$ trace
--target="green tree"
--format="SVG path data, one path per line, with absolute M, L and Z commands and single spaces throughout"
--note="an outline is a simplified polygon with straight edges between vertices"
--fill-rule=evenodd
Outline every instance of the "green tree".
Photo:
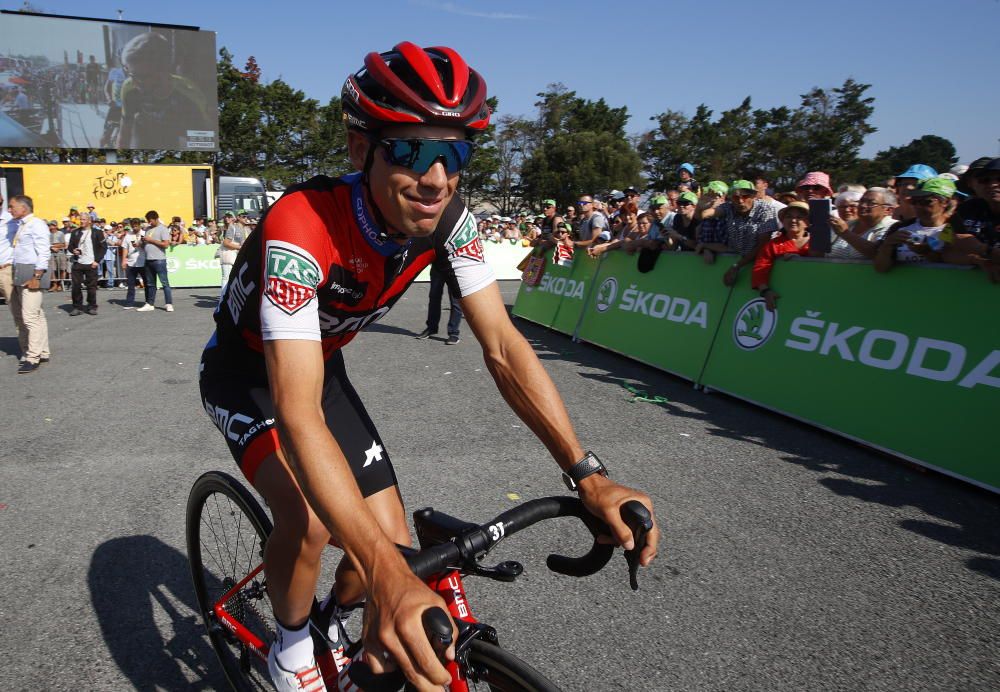
M 614 188 L 623 189 L 639 180 L 642 161 L 626 140 L 608 132 L 583 131 L 560 135 L 543 143 L 523 165 L 521 177 L 524 198 L 534 204 L 547 197 L 555 198 L 561 207 L 575 201 L 577 194 L 606 192 Z
M 930 166 L 939 172 L 946 172 L 957 163 L 958 159 L 954 145 L 950 140 L 936 135 L 925 135 L 902 146 L 897 146 L 878 152 L 873 159 L 860 162 L 858 169 L 858 180 L 868 185 L 883 185 L 885 180 L 905 170 L 914 164 L 922 163 Z

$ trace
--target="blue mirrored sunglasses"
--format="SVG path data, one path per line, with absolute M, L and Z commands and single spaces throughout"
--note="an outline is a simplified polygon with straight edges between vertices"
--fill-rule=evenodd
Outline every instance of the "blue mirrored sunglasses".
M 461 171 L 469 164 L 475 147 L 474 143 L 466 140 L 436 139 L 418 139 L 412 138 L 404 139 L 388 138 L 379 140 L 385 160 L 391 165 L 402 166 L 420 174 L 426 173 L 436 161 L 442 160 L 447 174 L 453 174 Z

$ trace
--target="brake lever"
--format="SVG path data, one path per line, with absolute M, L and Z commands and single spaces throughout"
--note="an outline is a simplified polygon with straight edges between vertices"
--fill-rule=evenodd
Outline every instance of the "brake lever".
M 620 512 L 621 518 L 632 531 L 634 544 L 634 549 L 624 551 L 625 559 L 628 567 L 630 586 L 633 591 L 638 591 L 637 573 L 640 566 L 640 555 L 647 535 L 653 526 L 652 517 L 648 509 L 640 502 L 633 500 L 621 505 Z

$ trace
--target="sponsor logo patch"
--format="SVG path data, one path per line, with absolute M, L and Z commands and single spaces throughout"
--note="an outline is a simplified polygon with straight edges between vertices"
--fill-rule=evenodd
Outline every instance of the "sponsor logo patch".
M 484 262 L 484 252 L 475 223 L 472 216 L 467 214 L 464 221 L 448 240 L 448 246 L 449 254 L 468 257 L 478 262 Z
M 266 280 L 267 284 L 265 294 L 270 302 L 287 314 L 292 315 L 310 302 L 316 294 L 316 289 L 321 277 L 318 266 L 308 257 L 287 247 L 269 245 L 266 260 Z
M 753 350 L 765 344 L 774 332 L 777 322 L 777 313 L 766 310 L 766 301 L 762 298 L 756 298 L 747 302 L 736 315 L 733 324 L 733 339 L 737 346 L 744 350 Z

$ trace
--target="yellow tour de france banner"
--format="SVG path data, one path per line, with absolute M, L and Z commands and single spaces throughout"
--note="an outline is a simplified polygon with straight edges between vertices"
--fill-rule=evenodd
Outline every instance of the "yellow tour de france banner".
M 870 264 L 801 260 L 777 263 L 770 281 L 780 296 L 776 312 L 767 311 L 763 300 L 750 287 L 749 269 L 745 269 L 733 289 L 722 286 L 722 275 L 730 263 L 723 258 L 710 267 L 688 253 L 662 255 L 651 273 L 639 274 L 633 257 L 612 251 L 599 262 L 577 255 L 571 268 L 549 264 L 541 284 L 536 287 L 521 286 L 513 314 L 693 380 L 698 385 L 727 393 L 994 490 L 1000 490 L 1000 462 L 989 421 L 1000 406 L 1000 287 L 989 284 L 982 272 L 950 267 L 899 267 L 886 274 L 876 274 Z

